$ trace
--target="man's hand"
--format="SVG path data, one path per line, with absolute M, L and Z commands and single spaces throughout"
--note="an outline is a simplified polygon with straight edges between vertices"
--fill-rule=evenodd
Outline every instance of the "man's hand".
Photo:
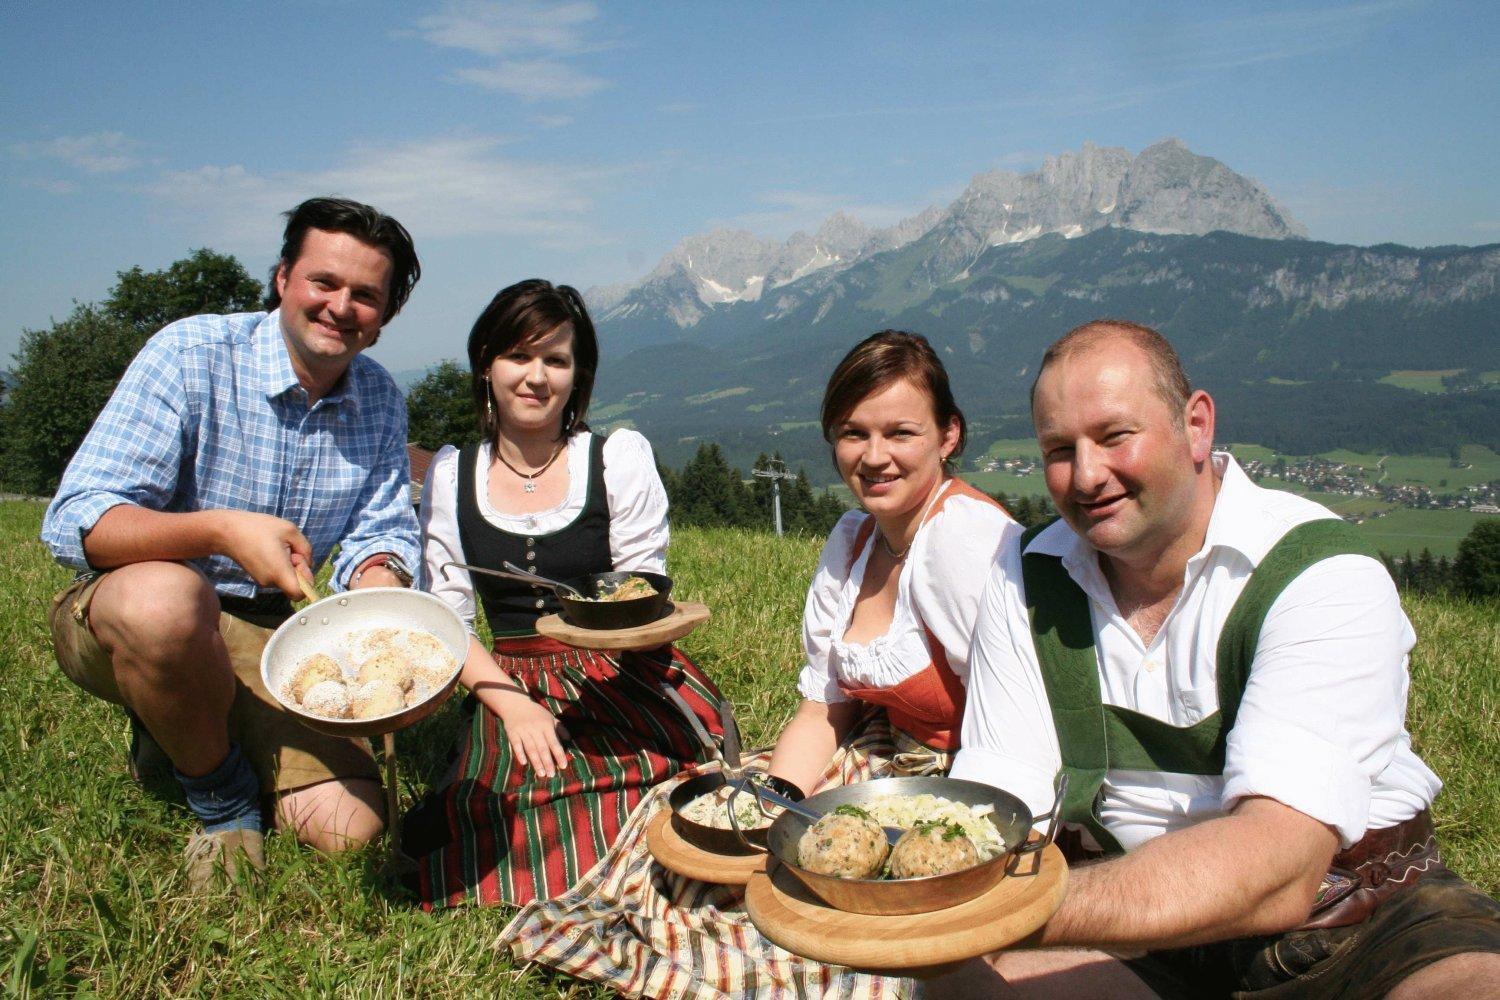
M 297 527 L 288 521 L 271 515 L 240 511 L 215 511 L 218 516 L 219 551 L 239 564 L 259 586 L 276 586 L 295 601 L 305 597 L 298 572 L 312 573 L 312 552 L 310 543 Z

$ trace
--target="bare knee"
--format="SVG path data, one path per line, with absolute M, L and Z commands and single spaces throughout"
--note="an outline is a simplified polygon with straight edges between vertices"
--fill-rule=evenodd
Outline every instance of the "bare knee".
M 278 828 L 294 832 L 299 842 L 325 853 L 335 853 L 362 847 L 378 839 L 386 829 L 380 782 L 367 779 L 327 781 L 283 794 L 277 801 L 276 820 Z
M 190 659 L 201 660 L 205 647 L 213 642 L 218 632 L 219 602 L 212 586 L 197 570 L 176 562 L 144 562 L 115 569 L 99 584 L 89 609 L 90 623 L 102 646 L 111 654 L 117 668 L 139 673 L 171 672 L 173 667 Z
M 1420 970 L 1396 986 L 1388 995 L 1388 1000 L 1423 1000 L 1440 997 L 1463 996 L 1468 1000 L 1492 1000 L 1500 995 L 1500 954 L 1475 952 L 1450 956 Z

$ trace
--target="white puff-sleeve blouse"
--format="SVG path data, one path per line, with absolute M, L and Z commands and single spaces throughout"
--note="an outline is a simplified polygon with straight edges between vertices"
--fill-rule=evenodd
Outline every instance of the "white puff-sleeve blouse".
M 669 540 L 668 503 L 649 442 L 639 432 L 622 428 L 610 433 L 603 447 L 605 487 L 610 515 L 609 542 L 615 570 L 664 573 Z M 466 570 L 440 568 L 449 561 L 465 562 L 458 526 L 459 449 L 447 444 L 434 456 L 425 482 L 419 520 L 422 528 L 424 582 L 430 591 L 448 603 L 473 628 L 477 607 L 472 575 Z M 481 443 L 476 460 L 475 485 L 480 512 L 495 527 L 514 534 L 551 533 L 566 527 L 582 513 L 587 496 L 590 467 L 589 432 L 575 433 L 568 443 L 569 488 L 566 497 L 555 509 L 525 514 L 511 514 L 495 509 L 488 497 L 488 471 L 491 464 L 490 444 Z
M 803 634 L 806 662 L 799 676 L 798 692 L 808 700 L 831 703 L 848 700 L 838 682 L 858 687 L 891 687 L 924 670 L 933 659 L 927 636 L 929 632 L 945 653 L 951 669 L 967 685 L 970 646 L 981 596 L 993 560 L 1002 542 L 1019 536 L 1022 528 L 999 507 L 962 494 L 939 498 L 941 504 L 919 529 L 900 574 L 892 621 L 887 633 L 865 644 L 844 641 L 876 534 L 872 530 L 857 552 L 852 549 L 866 513 L 852 510 L 839 521 L 823 549 L 805 604 Z

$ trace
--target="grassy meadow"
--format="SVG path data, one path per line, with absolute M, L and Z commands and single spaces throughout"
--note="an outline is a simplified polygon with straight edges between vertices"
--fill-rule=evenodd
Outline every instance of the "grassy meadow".
M 11 566 L 0 602 L 0 763 L 7 778 L 0 790 L 0 980 L 12 995 L 299 997 L 341 994 L 364 997 L 489 995 L 504 998 L 608 996 L 608 992 L 535 967 L 519 968 L 494 943 L 510 914 L 492 909 L 424 916 L 384 870 L 378 849 L 330 859 L 300 849 L 283 837 L 268 838 L 268 875 L 244 895 L 186 896 L 177 860 L 194 821 L 172 789 L 139 787 L 125 774 L 126 728 L 121 712 L 76 691 L 55 669 L 45 617 L 49 597 L 69 579 L 36 541 L 41 505 L 0 502 L 0 540 Z M 821 543 L 743 531 L 678 529 L 674 534 L 672 566 L 680 595 L 705 601 L 715 610 L 712 622 L 682 643 L 733 699 L 749 746 L 769 744 L 794 710 L 802 597 Z M 1493 893 L 1500 887 L 1500 796 L 1493 778 L 1493 759 L 1500 728 L 1500 627 L 1494 607 L 1416 598 L 1408 606 L 1421 640 L 1414 656 L 1410 724 L 1417 750 L 1448 782 L 1436 808 L 1445 852 L 1455 869 Z M 437 780 L 454 730 L 456 702 L 398 737 L 405 801 Z

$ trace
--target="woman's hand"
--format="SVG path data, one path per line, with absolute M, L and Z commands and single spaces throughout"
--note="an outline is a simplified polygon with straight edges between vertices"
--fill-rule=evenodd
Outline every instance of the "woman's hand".
M 513 754 L 522 766 L 530 766 L 541 778 L 551 778 L 558 770 L 567 766 L 568 758 L 561 741 L 569 738 L 566 730 L 547 708 L 538 704 L 520 690 L 497 690 L 493 696 L 496 710 L 503 723 Z
M 505 725 L 506 735 L 515 756 L 523 767 L 530 766 L 539 777 L 550 778 L 569 762 L 561 741 L 571 738 L 565 728 L 545 707 L 531 700 L 528 694 L 500 669 L 489 652 L 471 634 L 468 652 L 460 676 L 461 683 L 490 711 L 496 714 Z

